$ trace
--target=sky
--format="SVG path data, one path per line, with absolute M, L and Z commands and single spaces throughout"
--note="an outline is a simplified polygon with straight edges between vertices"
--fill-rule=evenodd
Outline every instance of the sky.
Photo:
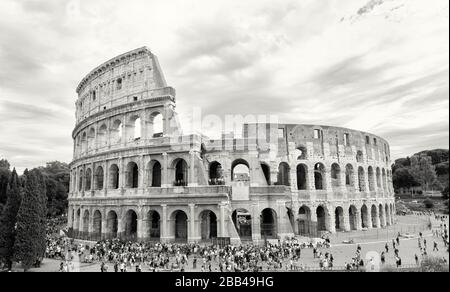
M 1 0 L 0 5 L 0 147 L 0 158 L 5 158 L 20 171 L 56 160 L 71 162 L 73 146 L 71 134 L 75 124 L 76 86 L 90 70 L 112 57 L 142 46 L 148 46 L 158 58 L 168 84 L 177 90 L 177 110 L 183 127 L 191 128 L 193 108 L 201 108 L 202 115 L 253 114 L 269 114 L 278 116 L 279 122 L 342 126 L 372 133 L 388 139 L 393 159 L 410 155 L 425 149 L 449 148 L 449 0 L 286 0 L 282 1 L 254 0 L 239 1 L 229 0 L 130 0 L 126 1 L 104 0 Z

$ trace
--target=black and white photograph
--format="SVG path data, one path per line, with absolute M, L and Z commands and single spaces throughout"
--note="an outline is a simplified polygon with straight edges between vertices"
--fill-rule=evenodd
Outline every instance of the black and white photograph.
M 194 288 L 201 290 L 224 287 L 262 287 L 275 289 L 284 283 L 276 274 L 293 280 L 301 273 L 358 273 L 449 272 L 449 0 L 0 0 L 0 272 L 13 273 L 100 272 L 117 273 L 154 272 L 171 277 L 162 283 L 171 289 Z

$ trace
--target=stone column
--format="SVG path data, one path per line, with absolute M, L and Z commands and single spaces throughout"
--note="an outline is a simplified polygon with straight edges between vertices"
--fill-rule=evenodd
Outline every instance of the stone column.
M 257 244 L 260 242 L 261 238 L 261 232 L 260 219 L 260 215 L 258 211 L 258 206 L 257 204 L 253 204 L 252 207 L 252 219 L 251 223 L 252 227 L 252 239 L 255 244 Z
M 196 233 L 195 230 L 196 230 L 195 225 L 196 222 L 195 217 L 195 204 L 188 204 L 190 212 L 189 219 L 188 230 L 189 228 L 188 235 L 188 242 L 193 243 L 199 240 L 199 238 Z
M 138 160 L 139 166 L 138 183 L 138 187 L 142 192 L 144 188 L 144 178 L 145 168 L 143 155 L 140 155 L 139 158 L 139 162 Z
M 142 217 L 138 219 L 137 220 L 137 238 L 139 242 L 144 241 L 145 237 L 145 229 L 144 227 L 145 221 Z
M 220 237 L 226 237 L 225 226 L 225 204 L 221 203 L 217 206 L 219 206 L 220 212 L 220 227 L 218 235 Z
M 104 195 L 106 198 L 107 194 L 107 191 L 109 187 L 109 171 L 107 162 L 106 159 L 103 163 L 104 174 L 103 187 Z
M 88 233 L 86 238 L 89 240 L 93 240 L 92 239 L 91 237 L 94 231 L 94 219 L 93 221 L 94 217 L 93 211 L 91 208 L 89 211 L 89 222 Z
M 122 214 L 118 214 L 117 223 L 118 227 L 117 230 L 117 237 L 121 239 L 123 238 L 125 230 L 124 221 L 122 217 Z
M 94 163 L 92 163 L 90 164 L 91 168 L 91 179 L 90 190 L 88 191 L 91 191 L 93 196 L 95 190 L 94 186 L 95 182 L 95 174 Z
M 361 208 L 355 205 L 356 209 L 357 209 L 356 214 L 356 229 L 358 230 L 362 230 L 362 223 Z
M 344 230 L 345 232 L 349 232 L 351 229 L 350 225 L 349 212 L 349 207 L 347 206 L 342 206 L 343 210 L 343 215 L 344 223 L 343 221 L 344 226 Z
M 162 212 L 160 220 L 160 229 L 161 227 L 160 233 L 160 237 L 162 242 L 166 242 L 169 241 L 169 233 L 167 221 L 167 206 L 166 204 L 162 204 L 161 206 L 162 208 Z
M 68 209 L 68 216 L 67 214 L 68 221 L 68 225 L 67 223 L 68 228 L 73 228 L 73 206 L 69 204 Z
M 104 209 L 102 213 L 101 232 L 101 237 L 102 239 L 106 239 L 108 231 L 107 224 L 107 218 L 106 209 Z
M 334 206 L 330 205 L 331 206 L 327 206 L 328 212 L 328 218 L 329 218 L 327 226 L 327 230 L 332 233 L 336 233 L 336 228 L 335 223 L 336 225 L 335 219 L 335 215 L 334 210 L 335 210 Z
M 192 186 L 193 187 L 198 185 L 195 170 L 195 169 L 196 152 L 193 150 L 192 150 L 189 152 L 190 156 L 190 166 L 188 178 L 188 186 Z
M 330 169 L 327 168 L 325 171 L 324 180 L 325 178 L 325 188 L 328 193 L 332 193 L 333 192 L 332 185 L 331 173 Z
M 162 153 L 163 158 L 162 173 L 162 186 L 163 188 L 167 188 L 171 186 L 171 182 L 170 184 L 169 179 L 168 158 L 168 154 L 164 152 L 165 153 Z

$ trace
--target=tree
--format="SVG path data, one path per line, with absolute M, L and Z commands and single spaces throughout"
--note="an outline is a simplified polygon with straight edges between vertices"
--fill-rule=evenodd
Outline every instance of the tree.
M 16 238 L 13 249 L 15 262 L 21 262 L 25 272 L 43 257 L 45 251 L 46 239 L 46 235 L 45 231 L 46 225 L 46 197 L 44 183 L 44 179 L 41 173 L 37 170 L 26 171 L 24 175 L 26 180 L 21 204 L 17 215 L 16 234 Z
M 411 174 L 415 179 L 416 181 L 420 183 L 425 190 L 429 190 L 430 186 L 432 187 L 435 185 L 437 178 L 436 173 L 434 167 L 432 163 L 431 157 L 427 156 L 412 156 L 411 159 Z
M 442 192 L 442 197 L 444 200 L 448 200 L 449 198 L 449 186 L 446 186 L 444 190 Z
M 8 161 L 4 159 L 1 159 L 0 162 L 0 204 L 3 205 L 6 203 L 7 197 L 7 189 L 9 181 L 10 174 L 10 165 Z
M 411 174 L 408 168 L 398 168 L 393 174 L 393 184 L 395 188 L 396 189 L 405 188 L 409 188 L 413 187 L 418 186 L 420 185 Z
M 43 174 L 45 178 L 46 186 L 47 204 L 48 216 L 57 216 L 65 213 L 68 205 L 68 195 L 70 179 L 70 171 L 69 167 L 66 163 L 62 163 L 58 161 L 48 162 L 45 167 L 40 167 L 39 170 Z
M 8 198 L 1 217 L 0 218 L 0 247 L 2 247 L 2 251 L 0 255 L 8 265 L 8 269 L 11 269 L 12 265 L 13 252 L 13 248 L 16 235 L 15 227 L 17 214 L 21 203 L 22 190 L 21 189 L 19 179 L 15 169 L 13 169 L 8 187 Z

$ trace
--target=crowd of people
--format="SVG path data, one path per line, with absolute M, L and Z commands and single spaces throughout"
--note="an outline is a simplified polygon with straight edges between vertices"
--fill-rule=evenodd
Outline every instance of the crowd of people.
M 211 271 L 215 272 L 264 271 L 278 271 L 329 270 L 334 268 L 334 257 L 330 249 L 330 240 L 327 238 L 314 241 L 302 242 L 296 238 L 292 238 L 282 241 L 267 243 L 262 246 L 252 245 L 228 246 L 149 242 L 142 243 L 122 241 L 118 239 L 100 241 L 90 246 L 82 244 L 59 234 L 59 226 L 64 223 L 63 219 L 49 221 L 46 257 L 62 261 L 59 270 L 63 272 L 77 271 L 78 267 L 74 263 L 100 265 L 99 271 L 103 272 L 112 271 L 117 272 L 140 271 Z M 438 242 L 441 237 L 448 252 L 448 229 L 446 216 L 437 216 L 434 218 L 440 222 L 440 227 L 432 230 L 433 238 L 428 240 L 433 242 L 429 244 L 423 234 L 419 233 L 418 244 L 419 252 L 414 255 L 417 264 L 420 265 L 420 259 L 426 256 L 432 247 L 431 253 L 439 250 Z M 398 267 L 402 267 L 402 260 L 400 254 L 401 234 L 392 240 L 392 245 L 387 242 L 380 256 L 381 264 L 386 264 L 387 257 L 392 257 Z M 348 270 L 362 270 L 366 264 L 361 254 L 361 245 L 357 245 L 355 256 L 344 267 Z M 314 267 L 303 265 L 302 256 L 307 252 L 311 252 L 318 266 Z

